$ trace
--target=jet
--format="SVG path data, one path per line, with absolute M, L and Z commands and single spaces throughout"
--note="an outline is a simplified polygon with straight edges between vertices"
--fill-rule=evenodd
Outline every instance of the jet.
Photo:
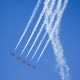
M 14 53 L 10 53 L 12 57 L 13 55 L 14 57 Z
M 20 60 L 20 57 L 17 57 L 17 60 Z
M 25 63 L 25 60 L 23 60 L 22 63 Z
M 27 63 L 27 66 L 30 66 L 30 63 Z
M 31 67 L 34 69 L 36 69 L 36 67 L 34 66 Z

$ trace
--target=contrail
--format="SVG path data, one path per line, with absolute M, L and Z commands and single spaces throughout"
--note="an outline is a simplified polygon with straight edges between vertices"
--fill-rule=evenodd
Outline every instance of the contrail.
M 37 62 L 38 62 L 43 53 L 49 42 L 51 39 L 53 47 L 55 56 L 56 56 L 56 60 L 58 64 L 57 64 L 60 69 L 60 73 L 61 77 L 62 80 L 69 80 L 70 76 L 69 72 L 69 68 L 67 64 L 66 65 L 66 61 L 63 54 L 63 49 L 58 36 L 59 32 L 58 29 L 59 31 L 59 26 L 63 13 L 65 8 L 66 8 L 68 1 L 69 0 L 65 0 L 64 4 L 61 11 L 58 12 L 57 20 L 54 26 L 53 30 L 50 30 L 53 32 L 50 32 L 52 33 L 48 32 L 49 34 L 49 38 L 42 52 L 41 53 L 41 54 L 38 59 Z M 53 35 L 53 33 L 54 33 L 54 34 Z
M 59 9 L 61 4 L 60 5 L 60 1 L 58 1 L 58 4 L 54 12 L 53 11 L 53 16 L 51 20 L 50 19 L 50 24 L 48 26 L 49 28 L 52 24 L 52 22 L 53 22 L 56 15 Z M 44 35 L 37 48 L 34 54 L 31 59 L 31 61 L 32 61 L 37 52 L 41 45 L 43 41 L 47 34 L 47 30 Z
M 24 36 L 28 29 L 34 17 L 35 16 L 38 9 L 40 5 L 41 1 L 42 0 L 38 0 L 37 4 L 33 11 L 33 13 L 25 29 L 17 45 L 14 51 L 16 50 Z
M 62 80 L 69 80 L 70 76 L 69 72 L 69 68 L 67 64 L 66 65 L 66 61 L 63 54 L 63 49 L 59 39 L 58 34 L 60 32 L 56 32 L 58 31 L 58 27 L 55 31 L 53 38 L 51 38 L 51 40 L 53 47 L 54 53 L 56 57 L 57 67 L 60 68 L 60 72 L 59 72 L 61 76 Z M 50 35 L 50 34 L 49 33 L 49 35 Z
M 64 5 L 60 13 L 61 13 L 56 22 L 55 23 L 54 27 L 49 37 L 48 41 L 47 41 L 45 46 L 40 55 L 37 61 L 38 62 L 42 55 L 49 42 L 57 26 L 59 26 L 59 24 L 61 20 L 61 18 L 65 8 L 66 8 L 67 3 L 65 4 Z M 60 1 L 62 0 L 58 0 Z M 51 27 L 50 25 L 49 27 Z M 66 0 L 66 2 L 67 2 L 67 1 Z M 59 4 L 60 6 L 60 3 Z
M 31 59 L 31 61 L 32 61 L 36 54 L 43 41 L 46 35 L 47 34 L 45 34 L 39 44 L 34 54 Z
M 37 36 L 34 41 L 26 57 L 27 58 L 35 44 L 41 33 L 45 25 L 50 13 L 51 13 L 55 3 L 55 0 L 52 0 L 49 10 L 47 7 L 47 11 L 49 11 L 49 13 L 48 14 L 41 27 L 38 34 L 37 35 Z
M 63 80 L 70 80 L 70 76 L 69 71 L 70 70 L 66 62 L 65 58 L 63 54 L 63 49 L 59 39 L 59 34 L 58 36 L 59 32 L 59 26 L 57 26 L 52 38 L 51 37 L 51 41 L 53 46 L 54 53 L 56 57 L 56 60 L 58 68 L 60 68 L 60 72 L 61 78 Z M 63 13 L 65 8 L 66 8 L 68 1 L 69 0 L 65 0 L 64 5 L 62 9 L 61 13 L 58 13 L 58 17 L 57 18 L 61 15 L 61 17 Z M 50 36 L 50 33 L 49 34 Z
M 20 55 L 21 56 L 26 48 L 32 37 L 38 26 L 43 16 L 48 4 L 50 0 L 45 0 L 44 7 L 42 11 L 38 20 L 31 34 L 31 35 L 28 40 L 25 46 Z
M 37 61 L 37 63 L 40 59 L 43 53 L 49 42 L 51 38 L 53 33 L 54 33 L 55 29 L 58 25 L 61 19 L 59 17 L 57 21 L 56 21 L 53 29 L 50 36 L 49 37 L 49 38 L 46 43 L 45 46 L 42 51 Z M 58 0 L 58 8 L 57 8 L 58 10 L 58 12 L 61 6 L 61 1 L 63 0 Z M 51 19 L 49 26 L 48 24 L 48 27 L 51 27 L 54 17 L 52 17 L 52 21 Z

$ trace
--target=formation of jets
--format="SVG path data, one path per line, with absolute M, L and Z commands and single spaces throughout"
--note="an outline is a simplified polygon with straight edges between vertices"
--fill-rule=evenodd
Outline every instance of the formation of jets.
M 27 63 L 27 66 L 31 66 L 31 64 L 29 63 Z M 21 60 L 20 57 L 17 57 L 17 60 Z M 25 60 L 22 60 L 22 63 L 26 63 Z M 13 55 L 14 57 L 14 53 L 10 53 L 12 57 Z M 34 69 L 36 69 L 36 67 L 34 66 L 31 67 Z

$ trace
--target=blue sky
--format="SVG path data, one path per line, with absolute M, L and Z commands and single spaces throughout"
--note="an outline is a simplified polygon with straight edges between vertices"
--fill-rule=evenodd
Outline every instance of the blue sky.
M 58 74 L 58 69 L 56 68 L 56 64 L 55 57 L 53 53 L 53 51 L 51 43 L 50 42 L 46 49 L 43 55 L 38 64 L 35 64 L 36 61 L 42 49 L 43 48 L 47 38 L 49 37 L 47 36 L 42 45 L 38 53 L 34 59 L 31 63 L 33 64 L 31 65 L 36 65 L 37 69 L 35 70 L 34 71 L 31 67 L 27 67 L 26 64 L 23 64 L 15 59 L 19 55 L 28 39 L 32 30 L 33 29 L 36 22 L 42 9 L 43 5 L 43 0 L 42 2 L 35 18 L 30 27 L 23 40 L 18 48 L 15 53 L 16 56 L 15 57 L 11 57 L 10 54 L 11 51 L 12 53 L 14 49 L 25 28 L 30 17 L 35 6 L 37 2 L 37 0 L 34 1 L 30 0 L 0 0 L 0 37 L 1 35 L 0 42 L 0 76 L 0 80 L 36 80 L 61 80 L 60 77 L 59 72 Z M 68 66 L 69 64 L 70 69 L 70 73 L 72 80 L 80 80 L 79 73 L 80 75 L 80 63 L 79 65 L 80 57 L 80 46 L 79 48 L 80 42 L 80 36 L 79 38 L 80 32 L 80 15 L 79 17 L 80 13 L 80 1 L 78 0 L 69 0 L 69 2 L 65 11 L 63 15 L 62 20 L 60 26 L 60 40 L 64 50 L 64 55 L 66 59 Z M 44 19 L 42 19 L 38 29 L 35 33 L 35 34 L 30 43 L 26 49 L 22 58 L 25 58 L 25 56 L 27 53 L 37 34 L 41 24 L 43 20 Z M 33 49 L 30 55 L 26 61 L 26 62 L 29 61 L 38 44 L 41 39 L 43 34 L 44 34 L 45 29 L 44 29 L 41 36 L 40 37 L 37 43 Z

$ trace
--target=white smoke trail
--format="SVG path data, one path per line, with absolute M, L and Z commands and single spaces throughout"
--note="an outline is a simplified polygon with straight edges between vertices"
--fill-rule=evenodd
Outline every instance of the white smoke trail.
M 37 61 L 37 63 L 40 59 L 42 55 L 48 44 L 55 30 L 58 25 L 59 27 L 59 24 L 61 20 L 62 15 L 60 15 L 55 23 L 54 27 L 50 35 L 48 40 L 47 40 L 46 44 L 41 53 Z M 61 0 L 57 0 L 60 1 L 59 5 L 61 5 Z M 51 27 L 51 26 L 52 25 L 48 26 Z M 64 9 L 64 6 L 63 7 Z M 60 7 L 59 8 L 60 10 Z
M 61 2 L 58 0 L 58 3 L 56 8 L 54 12 L 53 13 L 52 19 L 50 20 L 50 24 L 47 26 L 50 27 L 51 26 L 57 13 L 61 5 Z M 37 48 L 34 54 L 31 59 L 32 60 L 36 54 L 42 43 L 44 39 L 47 34 L 47 30 L 44 35 Z
M 42 43 L 46 35 L 47 34 L 45 34 L 39 44 L 36 50 L 31 59 L 31 61 L 32 61 L 36 54 Z
M 52 0 L 51 4 L 49 8 L 49 10 L 47 7 L 47 11 L 49 11 L 46 18 L 45 19 L 40 29 L 38 34 L 37 35 L 37 36 L 34 41 L 26 57 L 27 58 L 35 44 L 37 40 L 43 29 L 45 25 L 50 13 L 51 13 L 55 3 L 55 0 Z
M 26 48 L 32 37 L 38 26 L 42 18 L 47 7 L 50 0 L 45 0 L 44 7 L 41 13 L 39 18 L 38 19 L 38 20 L 31 34 L 31 35 L 28 40 L 25 46 L 20 55 L 21 56 Z
M 38 0 L 37 4 L 33 11 L 33 13 L 25 29 L 17 45 L 14 51 L 16 50 L 24 36 L 28 29 L 34 17 L 35 16 L 38 9 L 40 5 L 41 1 L 42 0 Z
M 58 29 L 59 31 L 59 26 L 62 16 L 63 13 L 65 8 L 66 8 L 68 1 L 69 0 L 65 0 L 64 4 L 61 11 L 58 12 L 58 15 L 57 20 L 54 26 L 53 30 L 50 30 L 53 32 L 50 32 L 52 33 L 48 32 L 49 34 L 49 38 L 40 56 L 37 61 L 38 62 L 43 53 L 49 42 L 51 39 L 53 47 L 55 56 L 56 56 L 56 60 L 58 64 L 57 64 L 60 69 L 60 73 L 62 80 L 69 80 L 70 78 L 69 79 L 70 75 L 69 72 L 69 68 L 67 64 L 66 65 L 66 61 L 63 54 L 63 49 L 58 36 L 59 32 Z M 54 34 L 53 35 L 53 33 L 54 33 Z
M 67 64 L 66 65 L 66 61 L 63 54 L 63 49 L 58 36 L 58 31 L 57 33 L 58 29 L 56 29 L 54 34 L 53 37 L 54 38 L 51 38 L 52 43 L 54 51 L 55 56 L 56 56 L 57 67 L 60 68 L 60 73 L 62 80 L 69 80 L 70 77 L 69 72 L 69 68 Z M 49 35 L 50 35 L 50 34 L 49 33 Z
M 62 80 L 70 80 L 69 68 L 67 64 L 66 65 L 66 61 L 63 54 L 63 49 L 59 39 L 58 33 L 59 35 L 59 27 L 58 25 L 53 36 L 51 39 L 54 51 L 55 57 L 56 55 L 56 60 L 58 64 L 57 65 L 60 69 L 60 73 Z M 58 17 L 61 15 L 59 14 L 63 14 L 63 12 L 65 8 L 64 7 L 66 7 L 66 6 L 68 2 L 68 0 L 65 0 L 64 5 L 62 10 L 61 13 L 58 13 Z

